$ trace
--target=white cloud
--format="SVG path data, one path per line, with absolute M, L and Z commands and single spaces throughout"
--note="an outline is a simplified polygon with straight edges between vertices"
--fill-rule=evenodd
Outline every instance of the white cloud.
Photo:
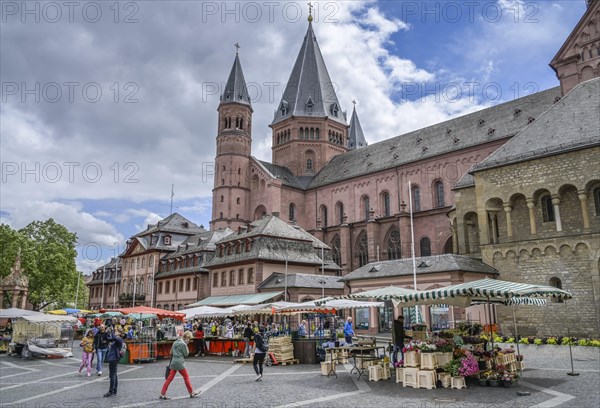
M 81 210 L 78 204 L 66 204 L 57 202 L 27 201 L 22 203 L 17 207 L 12 209 L 7 217 L 10 221 L 10 225 L 14 228 L 19 229 L 36 220 L 44 221 L 49 218 L 53 218 L 56 222 L 61 224 L 66 227 L 69 231 L 77 233 L 78 241 L 79 246 L 93 245 L 104 246 L 111 246 L 123 242 L 123 235 L 118 232 L 114 226 L 105 221 L 98 219 L 91 214 Z

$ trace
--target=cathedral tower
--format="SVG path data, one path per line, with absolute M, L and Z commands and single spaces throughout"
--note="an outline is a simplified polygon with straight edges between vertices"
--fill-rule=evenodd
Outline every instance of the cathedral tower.
M 271 125 L 272 131 L 272 163 L 286 167 L 298 176 L 317 174 L 331 158 L 348 150 L 348 129 L 346 113 L 342 111 L 336 93 L 337 85 L 331 81 L 312 26 L 312 16 L 309 16 L 309 26 L 298 56 Z
M 248 172 L 250 164 L 251 146 L 251 130 L 253 110 L 241 66 L 238 53 L 237 53 L 218 108 L 218 132 L 216 142 L 215 177 L 213 192 L 212 214 L 211 229 L 227 228 L 236 229 L 250 221 L 248 217 L 248 211 L 250 201 Z

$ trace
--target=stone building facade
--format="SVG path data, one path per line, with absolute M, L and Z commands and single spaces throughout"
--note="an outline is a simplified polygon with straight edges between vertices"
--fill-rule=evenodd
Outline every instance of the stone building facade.
M 331 247 L 333 257 L 345 275 L 369 263 L 410 257 L 413 240 L 410 229 L 410 212 L 414 216 L 414 244 L 416 256 L 433 256 L 452 253 L 471 256 L 497 268 L 503 278 L 549 284 L 553 269 L 539 269 L 547 274 L 525 272 L 512 277 L 509 266 L 496 262 L 490 245 L 523 245 L 532 238 L 524 228 L 531 216 L 541 211 L 542 188 L 552 192 L 548 207 L 563 212 L 572 224 L 557 234 L 556 226 L 536 220 L 534 237 L 553 240 L 556 254 L 571 247 L 571 252 L 584 251 L 583 244 L 595 221 L 589 220 L 590 229 L 586 229 L 583 218 L 576 221 L 566 207 L 585 201 L 590 209 L 593 192 L 587 184 L 567 186 L 567 182 L 551 191 L 540 178 L 537 188 L 528 193 L 524 193 L 528 172 L 501 181 L 505 189 L 523 193 L 498 195 L 480 189 L 488 185 L 476 179 L 483 176 L 472 170 L 496 154 L 520 135 L 537 126 L 542 117 L 548 120 L 548 110 L 561 117 L 570 133 L 580 128 L 569 143 L 582 139 L 598 137 L 595 123 L 563 116 L 569 109 L 564 101 L 577 85 L 598 77 L 599 1 L 590 1 L 586 12 L 551 63 L 560 82 L 560 86 L 367 146 L 355 108 L 349 123 L 338 96 L 326 87 L 330 81 L 311 20 L 289 80 L 272 122 L 272 163 L 251 157 L 251 129 L 244 129 L 248 136 L 243 139 L 228 139 L 231 161 L 241 169 L 217 166 L 211 228 L 235 227 L 275 212 L 283 214 L 281 218 L 298 224 Z M 251 102 L 244 99 L 247 92 L 237 56 L 218 112 L 230 107 L 240 109 L 240 116 L 251 114 Z M 596 302 L 591 283 L 597 266 L 586 263 L 589 291 L 581 294 L 581 301 L 593 306 Z M 595 150 L 575 149 L 572 153 L 581 165 Z M 217 161 L 222 160 L 223 133 L 220 129 L 217 139 Z M 587 315 L 585 334 L 592 330 L 591 321 L 598 318 L 595 312 Z M 539 139 L 557 136 L 558 127 L 548 129 Z M 216 192 L 224 189 L 237 192 L 229 197 Z M 559 169 L 554 157 L 544 166 Z M 228 99 L 227 94 L 242 95 L 239 101 Z M 543 168 L 534 174 L 546 174 L 546 181 L 552 180 Z M 519 148 L 526 153 L 531 148 L 525 143 Z M 565 289 L 571 289 L 567 280 L 561 279 Z M 592 254 L 594 247 L 586 244 L 585 250 Z M 511 233 L 510 244 L 501 241 Z M 227 179 L 237 172 L 241 179 Z M 546 244 L 540 251 L 552 251 Z M 360 283 L 355 283 L 353 290 L 360 290 Z M 533 246 L 529 253 L 538 256 Z M 596 113 L 584 110 L 588 116 Z M 497 237 L 490 244 L 489 237 Z
M 472 169 L 473 178 L 464 181 L 456 189 L 456 209 L 451 215 L 460 242 L 466 241 L 462 248 L 477 248 L 483 261 L 497 269 L 503 279 L 521 282 L 544 284 L 562 288 L 574 294 L 573 300 L 563 303 L 551 303 L 545 307 L 527 308 L 517 313 L 522 326 L 521 334 L 552 335 L 565 334 L 564 330 L 567 326 L 573 335 L 598 337 L 600 333 L 600 171 L 600 79 L 594 79 L 578 85 L 541 117 L 478 165 Z M 512 318 L 511 311 L 498 308 L 499 320 Z

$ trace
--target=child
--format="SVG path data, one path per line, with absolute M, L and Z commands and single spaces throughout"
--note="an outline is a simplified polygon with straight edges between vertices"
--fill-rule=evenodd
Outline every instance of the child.
M 82 340 L 80 345 L 83 349 L 82 361 L 78 373 L 80 374 L 85 365 L 88 378 L 91 374 L 90 373 L 92 365 L 92 360 L 94 352 L 94 335 L 91 329 L 86 332 L 86 336 Z

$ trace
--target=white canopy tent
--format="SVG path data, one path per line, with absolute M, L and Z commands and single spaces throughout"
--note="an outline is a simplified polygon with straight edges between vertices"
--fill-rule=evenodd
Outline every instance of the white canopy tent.
M 44 313 L 39 312 L 35 311 L 16 308 L 10 308 L 6 309 L 1 309 L 0 312 L 0 319 L 11 318 L 19 318 L 25 316 L 44 315 Z

